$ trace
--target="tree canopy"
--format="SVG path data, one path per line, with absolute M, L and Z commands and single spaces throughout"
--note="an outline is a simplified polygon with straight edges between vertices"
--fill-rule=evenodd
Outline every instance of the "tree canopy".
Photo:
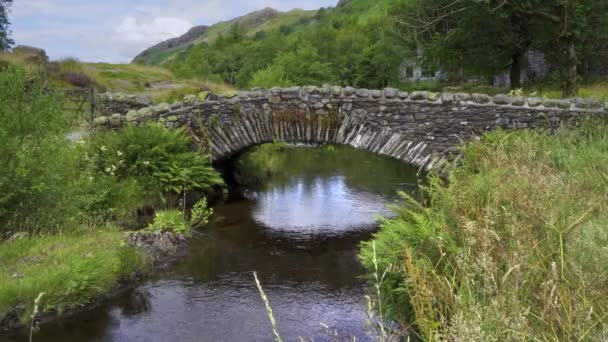
M 399 67 L 403 57 L 403 47 L 390 32 L 388 23 L 380 17 L 373 17 L 362 23 L 357 20 L 358 15 L 345 12 L 333 12 L 331 16 L 326 14 L 327 10 L 320 10 L 314 18 L 309 20 L 301 20 L 291 26 L 280 25 L 276 28 L 249 34 L 239 25 L 234 25 L 226 32 L 210 42 L 198 44 L 184 52 L 171 63 L 171 68 L 183 77 L 201 77 L 216 81 L 222 81 L 244 89 L 253 86 L 276 86 L 293 84 L 304 85 L 320 85 L 327 83 L 379 88 L 391 85 L 396 86 L 398 81 Z
M 521 87 L 520 77 L 524 54 L 531 48 L 541 50 L 558 64 L 562 90 L 565 97 L 573 96 L 576 92 L 578 71 L 577 67 L 589 57 L 588 46 L 597 46 L 600 41 L 605 43 L 606 37 L 605 28 L 608 17 L 608 0 L 528 0 L 524 1 L 504 0 L 400 0 L 391 13 L 400 36 L 405 42 L 423 47 L 430 62 L 453 74 L 470 71 L 483 75 L 493 75 L 510 66 L 512 87 Z

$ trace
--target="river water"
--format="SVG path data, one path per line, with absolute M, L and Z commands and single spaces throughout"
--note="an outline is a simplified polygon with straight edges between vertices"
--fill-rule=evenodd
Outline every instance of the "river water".
M 282 149 L 279 158 L 273 159 L 274 174 L 262 184 L 233 191 L 226 203 L 217 206 L 210 226 L 196 231 L 187 257 L 169 270 L 150 279 L 140 286 L 91 311 L 44 326 L 35 336 L 36 341 L 273 341 L 272 329 L 253 277 L 253 270 L 257 272 L 274 312 L 279 330 L 285 341 L 296 341 L 303 338 L 307 341 L 373 340 L 373 334 L 367 325 L 366 283 L 362 278 L 363 270 L 357 258 L 360 241 L 369 239 L 377 228 L 376 215 L 390 215 L 385 205 L 394 200 L 398 190 L 413 191 L 416 182 L 415 169 L 398 161 L 345 147 L 302 148 Z M 234 168 L 244 167 L 236 161 Z

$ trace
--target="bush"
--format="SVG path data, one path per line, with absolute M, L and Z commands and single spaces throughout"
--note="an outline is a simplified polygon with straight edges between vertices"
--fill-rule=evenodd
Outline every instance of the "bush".
M 605 229 L 608 224 L 608 125 L 602 122 L 588 122 L 575 129 L 562 129 L 555 135 L 527 131 L 490 133 L 480 142 L 470 143 L 463 149 L 461 163 L 450 173 L 447 182 L 434 176 L 426 189 L 427 200 L 424 206 L 405 196 L 405 203 L 394 207 L 396 218 L 382 220 L 381 229 L 374 238 L 380 271 L 389 269 L 382 295 L 390 316 L 404 322 L 415 322 L 416 331 L 425 339 L 465 341 L 478 340 L 605 340 L 608 335 L 608 254 L 605 249 L 608 244 L 608 234 Z M 369 242 L 362 245 L 361 260 L 370 274 L 374 272 L 373 245 Z
M 147 230 L 155 231 L 162 230 L 168 230 L 180 234 L 188 234 L 190 230 L 190 226 L 186 222 L 183 215 L 184 214 L 177 210 L 166 210 L 164 211 L 159 211 L 156 213 L 154 221 L 148 226 Z
M 267 68 L 257 71 L 252 77 L 250 84 L 251 87 L 260 87 L 269 89 L 273 87 L 288 87 L 293 85 L 293 83 L 287 79 L 284 69 L 279 65 L 272 65 Z
M 27 80 L 23 70 L 10 67 L 0 74 L 0 141 L 0 194 L 0 234 L 23 230 L 38 232 L 65 229 L 69 228 L 76 213 L 76 208 L 70 197 L 70 188 L 78 174 L 77 163 L 77 156 L 65 137 L 69 120 L 63 112 L 61 98 L 50 89 L 46 88 L 37 80 Z
M 207 199 L 204 198 L 196 202 L 191 211 L 191 224 L 195 226 L 203 226 L 208 224 L 210 218 L 214 213 L 213 209 L 208 207 Z
M 95 137 L 91 153 L 92 163 L 97 174 L 115 177 L 120 181 L 135 179 L 142 187 L 146 197 L 154 203 L 164 202 L 169 199 L 164 195 L 171 194 L 177 196 L 188 192 L 197 191 L 203 192 L 213 187 L 224 185 L 220 174 L 210 165 L 209 158 L 199 151 L 195 150 L 191 138 L 187 136 L 183 129 L 167 129 L 161 124 L 152 124 L 144 127 L 128 126 L 119 132 L 108 131 Z
M 82 88 L 89 87 L 93 84 L 93 80 L 86 74 L 81 72 L 67 72 L 62 74 L 62 78 L 69 84 L 74 86 Z

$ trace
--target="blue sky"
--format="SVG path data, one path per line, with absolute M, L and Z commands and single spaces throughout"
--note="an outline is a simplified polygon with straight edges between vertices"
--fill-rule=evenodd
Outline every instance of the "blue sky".
M 85 61 L 128 62 L 140 51 L 163 40 L 183 34 L 192 26 L 204 24 L 208 25 L 233 18 L 266 7 L 270 7 L 283 11 L 295 8 L 312 9 L 336 5 L 337 0 L 16 0 L 13 5 L 11 15 L 13 37 L 17 44 L 29 45 L 44 48 L 52 59 L 67 57 L 75 57 Z

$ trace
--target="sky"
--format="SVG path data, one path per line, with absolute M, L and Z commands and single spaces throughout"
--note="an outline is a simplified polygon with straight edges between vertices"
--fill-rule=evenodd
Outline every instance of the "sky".
M 12 36 L 17 44 L 39 47 L 46 50 L 51 59 L 73 57 L 89 62 L 128 63 L 141 51 L 164 40 L 179 36 L 195 25 L 210 25 L 220 21 L 228 20 L 268 6 L 283 12 L 294 8 L 315 9 L 322 7 L 335 6 L 338 0 L 14 0 L 11 12 L 11 24 Z

